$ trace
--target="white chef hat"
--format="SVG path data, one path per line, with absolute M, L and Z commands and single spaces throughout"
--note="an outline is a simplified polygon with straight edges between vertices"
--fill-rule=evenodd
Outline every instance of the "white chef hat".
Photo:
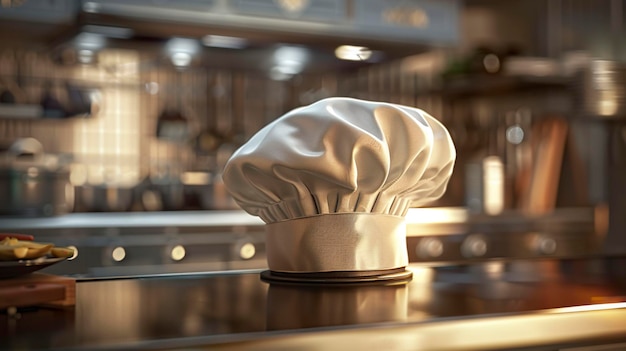
M 369 276 L 403 269 L 408 263 L 404 217 L 409 207 L 424 205 L 444 194 L 457 155 L 448 132 L 442 124 L 422 110 L 394 104 L 336 97 L 325 99 L 291 111 L 264 127 L 235 152 L 226 164 L 223 174 L 224 183 L 236 202 L 247 212 L 260 217 L 266 224 L 267 237 L 266 246 L 268 265 L 272 272 L 291 274 L 332 273 L 341 276 Z

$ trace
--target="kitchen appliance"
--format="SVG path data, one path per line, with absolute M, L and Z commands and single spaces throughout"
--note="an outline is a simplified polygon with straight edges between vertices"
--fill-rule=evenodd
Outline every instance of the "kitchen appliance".
M 241 211 L 166 211 L 162 212 L 106 212 L 100 213 L 88 212 L 74 213 L 48 218 L 0 218 L 0 228 L 7 232 L 32 234 L 38 241 L 53 243 L 57 246 L 74 246 L 79 254 L 71 261 L 58 263 L 45 269 L 45 273 L 90 278 L 104 278 L 116 276 L 131 276 L 141 274 L 155 274 L 254 269 L 266 268 L 265 237 L 261 221 Z
M 7 216 L 47 216 L 63 214 L 72 210 L 74 193 L 69 177 L 69 163 L 62 156 L 46 154 L 40 142 L 33 138 L 23 138 L 13 141 L 0 157 L 0 187 L 2 195 L 2 201 L 0 205 L 0 214 Z
M 136 194 L 135 187 L 131 186 L 126 186 L 114 184 L 84 184 L 75 187 L 75 199 L 76 203 L 75 210 L 80 211 L 111 212 L 122 212 L 131 210 L 133 205 L 136 200 Z
M 606 255 L 614 255 L 626 253 L 626 217 L 624 213 L 626 206 L 626 128 L 626 66 L 620 62 L 608 60 L 593 60 L 576 75 L 575 95 L 578 121 L 585 126 L 585 136 L 588 141 L 585 150 L 588 154 L 587 168 L 589 172 L 589 190 L 591 199 L 598 204 L 600 219 L 600 234 L 604 240 L 601 252 Z

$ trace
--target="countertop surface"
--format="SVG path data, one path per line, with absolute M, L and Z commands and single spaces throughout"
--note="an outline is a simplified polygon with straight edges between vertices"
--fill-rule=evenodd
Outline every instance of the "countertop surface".
M 77 303 L 74 309 L 62 310 L 39 308 L 21 309 L 16 317 L 0 313 L 0 349 L 22 350 L 37 349 L 204 349 L 299 349 L 313 342 L 313 349 L 343 348 L 346 344 L 361 349 L 439 349 L 458 350 L 476 347 L 483 349 L 501 349 L 512 346 L 573 345 L 626 341 L 626 274 L 623 269 L 626 258 L 604 259 L 491 262 L 474 265 L 435 267 L 412 265 L 413 279 L 407 284 L 346 287 L 283 285 L 261 281 L 258 271 L 240 271 L 130 277 L 78 281 L 77 286 Z
M 10 217 L 0 216 L 0 230 L 39 229 L 98 228 L 120 227 L 125 228 L 150 227 L 160 228 L 169 226 L 186 227 L 200 226 L 207 227 L 213 227 L 237 225 L 260 226 L 264 224 L 262 220 L 241 210 L 219 210 L 204 211 L 191 211 L 124 212 L 95 212 L 73 213 L 49 217 Z M 418 227 L 436 224 L 442 226 L 466 224 L 470 222 L 479 224 L 486 223 L 497 230 L 510 229 L 511 226 L 524 229 L 530 224 L 550 224 L 552 227 L 567 224 L 578 226 L 594 222 L 594 208 L 559 208 L 549 215 L 533 217 L 514 211 L 496 216 L 489 216 L 469 213 L 467 209 L 462 207 L 433 207 L 431 208 L 410 208 L 405 218 L 407 225 L 414 227 L 409 229 L 408 233 L 415 232 Z M 490 230 L 481 226 L 480 230 Z
M 0 217 L 0 228 L 7 229 L 48 229 L 52 230 L 63 228 L 105 228 L 116 226 L 129 228 L 138 227 L 153 227 L 160 228 L 170 226 L 184 227 L 189 226 L 205 226 L 209 227 L 216 226 L 247 225 L 263 225 L 264 223 L 257 217 L 252 216 L 241 210 L 225 210 L 223 211 L 169 211 L 147 212 L 72 213 L 54 217 Z

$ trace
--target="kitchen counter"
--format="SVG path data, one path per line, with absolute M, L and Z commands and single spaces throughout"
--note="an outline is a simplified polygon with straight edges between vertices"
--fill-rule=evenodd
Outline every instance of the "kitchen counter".
M 0 217 L 0 228 L 17 230 L 24 229 L 44 229 L 48 230 L 78 228 L 82 229 L 89 228 L 109 228 L 113 227 L 122 228 L 139 228 L 153 227 L 157 228 L 170 227 L 213 227 L 239 225 L 259 226 L 265 224 L 257 217 L 252 216 L 241 210 L 225 210 L 223 211 L 170 211 L 148 212 L 111 212 L 89 213 L 71 213 L 54 217 L 38 217 L 34 218 L 22 217 Z
M 270 284 L 260 280 L 258 270 L 90 279 L 77 282 L 77 302 L 75 308 L 67 310 L 36 308 L 20 310 L 17 316 L 0 315 L 0 349 L 36 349 L 176 349 L 271 350 L 304 349 L 307 345 L 313 349 L 408 350 L 436 350 L 501 349 L 527 347 L 537 350 L 551 350 L 577 346 L 626 342 L 626 272 L 618 268 L 624 266 L 626 258 L 611 259 L 496 261 L 472 265 L 431 267 L 410 265 L 415 277 L 408 284 L 335 287 Z
M 198 271 L 237 269 L 252 269 L 265 267 L 264 228 L 261 220 L 240 210 L 224 211 L 192 211 L 72 213 L 56 217 L 20 218 L 0 217 L 0 232 L 12 232 L 32 234 L 39 242 L 49 242 L 59 246 L 74 246 L 78 252 L 76 259 L 46 268 L 45 273 L 86 277 L 98 277 L 126 275 L 174 273 Z
M 123 212 L 96 212 L 74 213 L 50 217 L 0 217 L 0 230 L 48 230 L 71 229 L 126 228 L 204 227 L 206 228 L 230 226 L 264 226 L 262 220 L 241 210 L 221 210 L 201 211 L 192 211 Z M 471 214 L 465 207 L 434 207 L 430 208 L 410 208 L 406 216 L 407 234 L 411 236 L 442 234 L 452 234 L 468 230 L 468 223 L 483 231 L 498 231 L 539 229 L 532 225 L 549 225 L 552 229 L 566 226 L 569 230 L 583 226 L 587 229 L 594 221 L 594 208 L 560 208 L 548 215 L 531 217 L 520 212 L 514 211 L 495 216 L 489 215 Z

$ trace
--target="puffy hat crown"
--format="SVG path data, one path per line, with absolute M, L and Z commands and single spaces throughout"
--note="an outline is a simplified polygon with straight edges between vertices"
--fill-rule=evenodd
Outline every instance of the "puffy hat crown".
M 406 263 L 406 246 L 402 219 L 408 208 L 423 205 L 440 197 L 444 192 L 453 169 L 456 153 L 448 132 L 440 122 L 420 109 L 388 103 L 366 101 L 349 98 L 328 98 L 288 112 L 260 130 L 235 152 L 227 163 L 223 175 L 225 185 L 237 203 L 248 213 L 258 216 L 269 225 L 267 246 L 270 269 L 291 272 L 341 271 L 385 269 Z M 391 244 L 405 253 L 384 264 L 372 262 L 351 251 L 359 251 L 367 240 L 374 239 L 370 244 L 382 247 L 373 250 L 385 250 L 385 235 L 404 242 Z M 278 267 L 277 255 L 288 255 L 291 250 L 322 251 L 307 263 L 282 262 Z M 385 256 L 384 252 L 369 252 L 369 256 Z M 356 236 L 344 242 L 335 237 Z M 324 259 L 331 249 L 334 259 Z M 325 264 L 333 260 L 343 262 L 336 264 Z M 370 234 L 374 230 L 382 233 Z M 301 235 L 305 238 L 294 239 Z

